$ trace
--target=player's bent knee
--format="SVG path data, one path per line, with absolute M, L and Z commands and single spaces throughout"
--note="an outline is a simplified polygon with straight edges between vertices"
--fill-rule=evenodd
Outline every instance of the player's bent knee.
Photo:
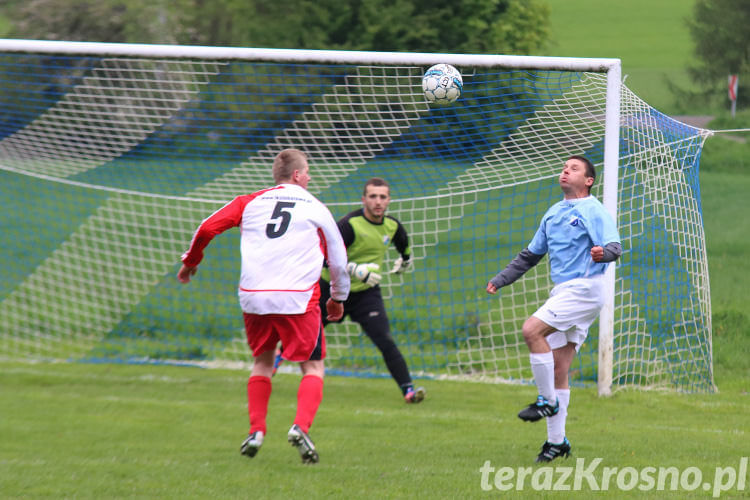
M 324 360 L 309 360 L 304 362 L 300 363 L 301 370 L 304 375 L 313 375 L 323 379 L 325 372 Z
M 525 321 L 522 327 L 522 334 L 524 338 L 527 343 L 532 342 L 540 338 L 543 338 L 543 334 L 541 330 L 536 326 L 539 321 L 532 317 Z

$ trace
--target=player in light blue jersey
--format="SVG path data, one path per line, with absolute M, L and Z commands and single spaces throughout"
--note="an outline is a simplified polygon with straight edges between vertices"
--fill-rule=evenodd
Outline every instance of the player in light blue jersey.
M 517 414 L 523 421 L 535 421 L 547 417 L 547 438 L 537 458 L 536 462 L 548 462 L 559 456 L 569 457 L 571 446 L 564 432 L 570 395 L 568 373 L 573 359 L 587 336 L 589 327 L 599 314 L 604 302 L 604 273 L 608 265 L 622 254 L 622 250 L 615 222 L 599 201 L 589 193 L 597 175 L 593 165 L 586 157 L 575 155 L 567 159 L 559 178 L 559 183 L 564 195 L 563 200 L 552 206 L 544 215 L 537 231 L 528 246 L 509 263 L 506 268 L 489 281 L 486 288 L 488 293 L 495 294 L 499 288 L 513 283 L 542 259 L 545 254 L 549 254 L 551 278 L 555 285 L 544 305 L 526 320 L 522 328 L 524 339 L 530 351 L 531 368 L 539 394 L 537 400 Z

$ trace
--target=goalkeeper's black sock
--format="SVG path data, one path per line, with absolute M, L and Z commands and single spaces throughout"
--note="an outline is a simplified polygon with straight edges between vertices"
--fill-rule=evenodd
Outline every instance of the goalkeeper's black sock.
M 404 395 L 413 385 L 409 371 L 405 361 L 402 355 L 396 346 L 393 343 L 390 347 L 383 351 L 383 357 L 387 367 L 392 377 L 396 382 L 398 384 Z
M 414 390 L 413 387 L 413 383 L 410 382 L 410 383 L 402 385 L 400 387 L 404 396 L 409 392 Z

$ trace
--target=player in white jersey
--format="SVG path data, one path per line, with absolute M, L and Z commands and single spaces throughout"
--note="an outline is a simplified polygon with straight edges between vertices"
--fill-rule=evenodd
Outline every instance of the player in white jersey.
M 521 251 L 507 267 L 490 280 L 486 287 L 487 292 L 493 294 L 501 287 L 511 284 L 540 261 L 545 254 L 549 254 L 551 278 L 555 285 L 544 305 L 525 321 L 522 330 L 525 342 L 529 348 L 531 367 L 539 394 L 538 399 L 517 415 L 524 421 L 535 421 L 547 417 L 547 438 L 537 458 L 536 462 L 548 462 L 559 456 L 569 457 L 571 446 L 564 432 L 570 395 L 568 373 L 573 359 L 587 336 L 588 328 L 598 315 L 604 303 L 603 276 L 609 262 L 616 260 L 622 253 L 619 234 L 612 218 L 599 201 L 589 193 L 597 175 L 593 165 L 586 157 L 575 155 L 568 158 L 559 177 L 559 183 L 565 198 L 551 207 L 544 215 L 538 229 L 528 247 Z
M 254 457 L 264 440 L 275 348 L 281 341 L 286 359 L 300 363 L 303 376 L 298 389 L 296 417 L 288 435 L 289 442 L 296 447 L 305 463 L 318 463 L 319 457 L 308 432 L 322 399 L 325 350 L 325 340 L 318 301 L 320 296 L 319 280 L 325 259 L 331 274 L 331 298 L 326 305 L 328 320 L 339 320 L 343 314 L 343 302 L 349 296 L 350 280 L 346 269 L 347 261 L 346 249 L 335 221 L 329 210 L 306 189 L 310 178 L 306 154 L 296 149 L 286 149 L 276 156 L 272 169 L 275 186 L 252 194 L 239 196 L 204 220 L 196 231 L 189 248 L 182 256 L 182 266 L 177 275 L 180 282 L 188 284 L 203 256 L 203 250 L 216 235 L 238 225 L 241 232 L 241 272 L 238 293 L 244 319 L 248 344 L 254 357 L 254 363 L 247 387 L 250 430 L 239 451 L 246 456 Z

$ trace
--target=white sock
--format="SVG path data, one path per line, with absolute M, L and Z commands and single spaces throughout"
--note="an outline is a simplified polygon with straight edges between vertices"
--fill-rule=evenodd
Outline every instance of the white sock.
M 549 401 L 554 406 L 556 398 L 554 383 L 554 359 L 552 351 L 545 353 L 531 353 L 530 358 L 531 368 L 539 394 Z
M 558 413 L 547 418 L 547 432 L 548 436 L 547 441 L 553 444 L 557 444 L 562 443 L 566 435 L 565 427 L 567 416 L 567 410 L 570 399 L 570 389 L 556 389 L 556 396 L 559 402 L 559 409 Z

